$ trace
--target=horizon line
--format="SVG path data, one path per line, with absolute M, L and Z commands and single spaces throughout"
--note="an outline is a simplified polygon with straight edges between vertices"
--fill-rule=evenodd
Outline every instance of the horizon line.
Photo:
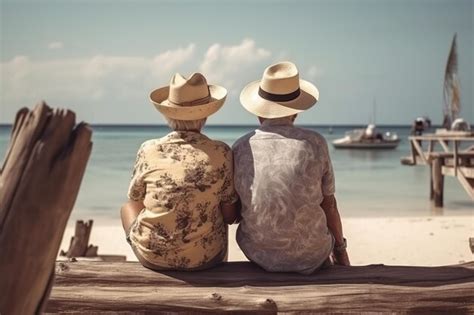
M 141 124 L 119 123 L 86 123 L 93 127 L 124 127 L 128 128 L 137 127 L 147 128 L 162 127 L 170 127 L 166 124 Z M 295 124 L 296 126 L 307 127 L 335 128 L 358 127 L 363 127 L 369 124 Z M 213 128 L 228 127 L 252 127 L 259 126 L 258 122 L 253 124 L 208 124 L 204 126 L 204 128 L 209 127 Z M 411 127 L 411 124 L 376 124 L 377 127 L 382 127 L 386 128 L 390 127 L 394 128 L 407 127 Z M 0 127 L 12 127 L 14 123 L 0 123 Z M 432 128 L 437 128 L 442 127 L 442 125 L 432 125 Z

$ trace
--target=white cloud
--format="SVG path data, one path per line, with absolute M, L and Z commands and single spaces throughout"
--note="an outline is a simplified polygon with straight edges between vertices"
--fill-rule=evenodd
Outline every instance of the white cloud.
M 274 55 L 269 50 L 258 46 L 253 39 L 246 39 L 235 45 L 214 44 L 207 48 L 203 55 L 196 55 L 196 45 L 192 43 L 162 52 L 152 57 L 115 56 L 99 55 L 88 58 L 41 60 L 34 60 L 26 56 L 17 56 L 9 61 L 0 63 L 0 74 L 2 78 L 0 96 L 0 113 L 2 122 L 11 121 L 18 109 L 23 106 L 31 106 L 43 98 L 53 106 L 67 107 L 76 111 L 80 118 L 92 122 L 128 122 L 133 123 L 148 122 L 152 119 L 158 119 L 148 100 L 148 93 L 154 88 L 167 84 L 174 73 L 179 72 L 186 76 L 195 71 L 201 71 L 208 79 L 209 83 L 222 85 L 229 90 L 228 103 L 237 104 L 240 91 L 248 82 L 259 79 L 264 68 L 276 60 L 274 56 L 281 56 L 278 52 Z M 224 108 L 217 118 L 232 115 L 230 108 Z M 318 73 L 310 67 L 309 74 Z
M 10 121 L 19 107 L 26 106 L 32 107 L 38 100 L 44 99 L 52 104 L 67 107 L 82 113 L 84 117 L 90 121 L 107 121 L 118 117 L 139 119 L 134 109 L 137 104 L 148 104 L 148 94 L 153 88 L 166 84 L 175 72 L 181 72 L 186 73 L 186 63 L 193 58 L 195 50 L 195 44 L 190 44 L 186 47 L 167 51 L 150 58 L 140 57 L 106 56 L 100 55 L 89 58 L 69 59 L 60 59 L 37 61 L 25 56 L 18 56 L 9 61 L 0 64 L 0 74 L 2 78 L 0 96 L 1 111 L 2 121 Z
M 154 72 L 159 74 L 165 71 L 170 71 L 180 65 L 189 60 L 193 57 L 195 50 L 195 44 L 190 44 L 185 48 L 179 48 L 175 50 L 169 50 L 155 57 L 153 61 Z
M 237 87 L 237 84 L 243 84 L 251 78 L 256 79 L 260 77 L 261 73 L 268 62 L 271 55 L 271 52 L 263 48 L 258 48 L 254 40 L 250 39 L 244 39 L 240 44 L 232 46 L 224 46 L 220 44 L 215 44 L 209 47 L 200 66 L 200 71 L 207 77 L 209 81 L 223 85 L 230 89 Z
M 64 46 L 63 42 L 57 41 L 53 41 L 55 42 L 52 42 L 48 44 L 48 48 L 52 50 L 58 49 L 62 49 Z

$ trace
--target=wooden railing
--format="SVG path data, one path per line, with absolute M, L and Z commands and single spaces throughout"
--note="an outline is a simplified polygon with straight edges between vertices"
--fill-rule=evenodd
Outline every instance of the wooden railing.
M 401 163 L 405 165 L 428 165 L 431 169 L 431 175 L 430 198 L 438 208 L 443 206 L 444 175 L 453 176 L 457 178 L 464 189 L 470 197 L 474 200 L 474 132 L 440 132 L 433 134 L 428 134 L 420 136 L 410 136 L 409 139 L 411 146 L 411 155 L 401 159 Z M 442 150 L 436 150 L 437 144 Z M 424 151 L 423 147 L 427 148 Z

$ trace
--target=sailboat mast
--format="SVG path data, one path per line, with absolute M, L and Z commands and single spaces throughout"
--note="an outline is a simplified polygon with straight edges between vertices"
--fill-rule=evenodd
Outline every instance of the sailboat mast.
M 373 119 L 373 123 L 375 126 L 376 122 L 376 100 L 374 97 L 373 102 L 373 107 L 372 111 Z

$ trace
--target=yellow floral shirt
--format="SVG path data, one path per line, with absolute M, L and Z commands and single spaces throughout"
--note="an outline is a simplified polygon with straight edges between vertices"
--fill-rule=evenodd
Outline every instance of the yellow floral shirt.
M 145 206 L 130 229 L 130 239 L 136 251 L 149 262 L 159 267 L 185 269 L 199 267 L 227 250 L 227 228 L 220 211 L 220 204 L 233 204 L 238 198 L 234 190 L 233 179 L 233 163 L 231 149 L 225 143 L 212 140 L 200 133 L 189 131 L 175 131 L 162 138 L 144 142 L 138 152 L 133 174 L 128 193 L 129 200 L 143 201 Z

